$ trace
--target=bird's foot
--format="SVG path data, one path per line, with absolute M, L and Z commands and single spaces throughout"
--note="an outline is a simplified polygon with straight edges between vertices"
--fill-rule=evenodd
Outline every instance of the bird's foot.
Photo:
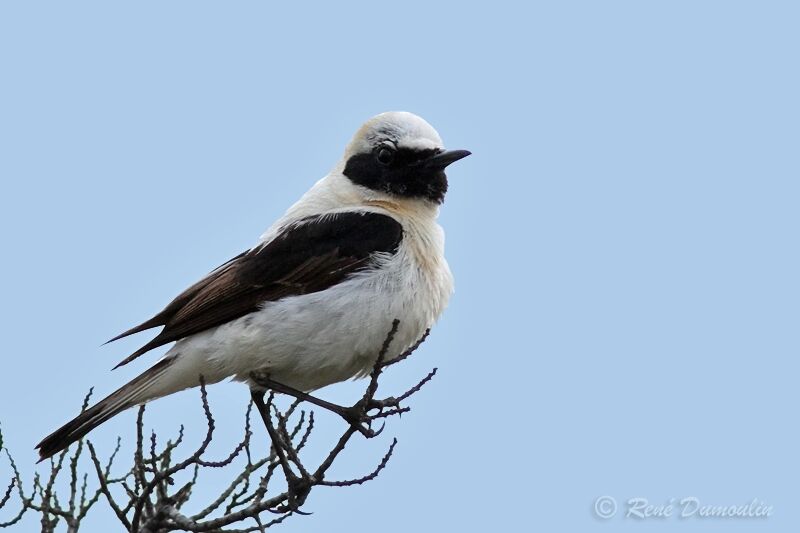
M 399 400 L 391 397 L 383 400 L 368 399 L 364 398 L 352 406 L 346 407 L 326 401 L 273 380 L 269 376 L 259 373 L 251 373 L 250 378 L 258 385 L 280 393 L 289 395 L 297 399 L 311 403 L 339 415 L 354 429 L 367 438 L 372 438 L 380 434 L 384 428 L 384 423 L 377 429 L 373 429 L 372 425 L 375 420 L 409 411 L 408 407 L 400 407 Z M 379 412 L 371 414 L 369 413 L 375 410 Z
M 378 435 L 383 431 L 385 424 L 381 424 L 380 428 L 376 430 L 372 428 L 373 417 L 367 413 L 373 408 L 368 404 L 372 402 L 365 402 L 362 400 L 349 407 L 341 407 L 336 412 L 354 429 L 359 432 L 367 438 L 372 438 Z
M 293 474 L 286 475 L 287 487 L 287 502 L 279 507 L 275 510 L 280 513 L 292 512 L 303 515 L 311 514 L 299 510 L 304 503 L 313 486 L 312 480 L 305 477 L 299 477 Z

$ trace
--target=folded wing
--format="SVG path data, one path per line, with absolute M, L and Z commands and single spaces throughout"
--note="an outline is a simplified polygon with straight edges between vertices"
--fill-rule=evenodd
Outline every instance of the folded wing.
M 108 341 L 110 342 L 153 327 L 164 326 L 163 330 L 153 339 L 119 363 L 117 367 L 124 365 L 154 348 L 225 323 L 257 310 L 262 303 L 287 297 L 322 291 L 343 281 L 351 274 L 369 267 L 375 253 L 395 253 L 403 236 L 402 226 L 393 218 L 377 213 L 352 211 L 306 218 L 288 227 L 272 241 L 236 256 L 184 291 L 154 317 Z

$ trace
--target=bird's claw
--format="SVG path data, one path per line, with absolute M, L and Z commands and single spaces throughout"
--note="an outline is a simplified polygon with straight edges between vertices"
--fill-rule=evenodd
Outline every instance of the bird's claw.
M 300 508 L 304 503 L 313 486 L 310 480 L 304 477 L 299 477 L 295 475 L 289 475 L 287 478 L 287 487 L 288 497 L 286 503 L 280 506 L 275 510 L 279 513 L 284 513 L 291 512 L 303 515 L 307 515 L 311 513 L 301 511 Z
M 385 422 L 376 430 L 372 429 L 371 425 L 374 418 L 367 413 L 370 409 L 380 408 L 379 402 L 371 401 L 368 402 L 360 401 L 354 405 L 343 409 L 339 414 L 351 427 L 359 432 L 367 438 L 373 438 L 381 434 L 385 427 Z

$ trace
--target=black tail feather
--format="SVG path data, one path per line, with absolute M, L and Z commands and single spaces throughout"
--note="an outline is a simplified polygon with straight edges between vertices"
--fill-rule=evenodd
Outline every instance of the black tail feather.
M 83 412 L 72 420 L 43 439 L 36 447 L 39 451 L 40 461 L 44 460 L 58 453 L 83 437 L 95 428 L 124 410 L 139 404 L 151 398 L 147 395 L 147 390 L 172 362 L 174 358 L 162 359 L 162 360 L 127 384 Z
M 106 402 L 107 398 L 85 411 L 69 422 L 42 440 L 36 447 L 38 449 L 40 457 L 39 462 L 40 462 L 56 454 L 83 437 L 89 432 L 128 406 L 113 412 L 109 411 L 105 413 Z

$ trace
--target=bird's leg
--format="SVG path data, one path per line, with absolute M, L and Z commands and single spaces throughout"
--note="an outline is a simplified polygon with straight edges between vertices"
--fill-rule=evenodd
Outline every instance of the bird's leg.
M 282 467 L 287 482 L 288 494 L 287 508 L 281 510 L 299 512 L 299 508 L 304 502 L 311 488 L 311 483 L 307 473 L 298 462 L 303 477 L 296 476 L 290 465 L 285 446 L 291 446 L 291 442 L 284 445 L 284 441 L 273 426 L 268 408 L 263 399 L 265 392 L 251 390 L 251 398 L 259 412 L 272 442 L 273 449 Z
M 367 438 L 371 438 L 381 433 L 382 427 L 376 431 L 369 426 L 371 419 L 366 413 L 370 406 L 361 401 L 350 407 L 346 407 L 326 401 L 304 392 L 276 381 L 261 373 L 253 372 L 249 377 L 258 385 L 270 389 L 277 392 L 291 396 L 299 400 L 308 402 L 330 411 L 340 416 L 355 429 L 361 433 Z

